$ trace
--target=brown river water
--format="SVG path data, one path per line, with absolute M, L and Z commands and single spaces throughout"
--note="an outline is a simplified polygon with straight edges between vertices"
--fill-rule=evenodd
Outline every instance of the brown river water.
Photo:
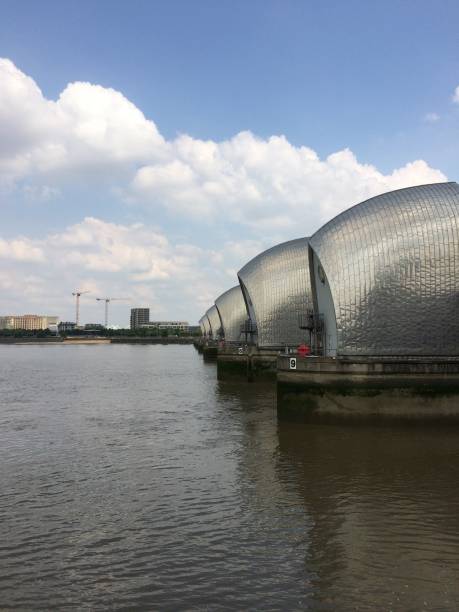
M 97 346 L 0 346 L 0 610 L 414 610 L 459 610 L 459 428 L 309 425 L 277 419 L 273 384 L 217 381 L 215 364 L 205 363 L 192 346 L 101 345 Z

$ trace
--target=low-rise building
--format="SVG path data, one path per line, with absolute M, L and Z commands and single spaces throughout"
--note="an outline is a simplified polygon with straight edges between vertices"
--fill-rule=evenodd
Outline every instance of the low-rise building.
M 146 328 L 156 328 L 160 330 L 165 330 L 184 331 L 188 332 L 189 328 L 189 323 L 185 321 L 151 321 L 147 324 L 142 325 L 139 327 Z
M 33 331 L 44 330 L 57 325 L 59 318 L 56 316 L 25 314 L 27 315 L 9 315 L 0 317 L 0 329 L 21 330 L 29 330 Z
M 99 323 L 89 323 L 85 324 L 83 329 L 86 331 L 98 331 L 105 330 L 105 326 Z
M 76 323 L 74 322 L 60 322 L 58 325 L 58 329 L 59 333 L 66 332 L 70 332 L 74 331 L 76 327 Z

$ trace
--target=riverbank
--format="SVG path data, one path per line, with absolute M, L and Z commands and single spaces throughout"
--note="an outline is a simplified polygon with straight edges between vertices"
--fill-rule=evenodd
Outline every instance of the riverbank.
M 88 337 L 82 336 L 66 337 L 66 338 L 50 336 L 51 337 L 0 337 L 0 344 L 6 345 L 27 344 L 72 344 L 76 345 L 83 344 L 156 344 L 160 345 L 171 344 L 192 344 L 195 339 L 194 337 L 101 337 Z
M 130 337 L 114 337 L 110 338 L 110 342 L 114 344 L 162 344 L 160 345 L 169 344 L 179 345 L 184 344 L 193 344 L 196 339 L 195 337 Z

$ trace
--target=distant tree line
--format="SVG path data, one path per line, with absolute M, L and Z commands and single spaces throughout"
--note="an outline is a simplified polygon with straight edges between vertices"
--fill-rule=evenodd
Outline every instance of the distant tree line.
M 202 332 L 198 331 L 193 333 L 181 330 L 150 328 L 142 328 L 132 329 L 128 328 L 118 329 L 107 329 L 102 327 L 92 330 L 74 330 L 67 332 L 61 332 L 60 335 L 65 337 L 68 336 L 84 336 L 90 334 L 106 337 L 169 337 L 167 336 L 179 337 L 200 336 Z
M 4 329 L 0 329 L 0 337 L 11 337 L 15 338 L 30 337 L 37 337 L 39 338 L 55 336 L 55 334 L 48 329 L 42 330 L 38 330 Z
M 111 337 L 179 337 L 200 336 L 202 332 L 198 331 L 193 333 L 180 330 L 151 328 L 125 329 L 108 329 L 101 327 L 102 328 L 75 330 L 58 333 L 59 337 L 78 336 L 86 336 L 90 335 L 94 336 Z M 55 336 L 56 334 L 48 329 L 42 330 L 20 330 L 2 329 L 0 332 L 0 337 L 12 337 L 16 338 L 27 337 L 35 337 L 39 338 Z

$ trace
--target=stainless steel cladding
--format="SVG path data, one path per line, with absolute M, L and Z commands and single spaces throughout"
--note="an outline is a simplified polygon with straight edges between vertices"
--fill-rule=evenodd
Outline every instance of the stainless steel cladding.
M 220 334 L 221 322 L 220 317 L 217 309 L 214 304 L 206 313 L 209 321 L 210 327 L 209 335 L 212 339 L 217 340 Z
M 204 332 L 203 332 L 205 336 L 209 336 L 210 334 L 210 323 L 206 313 L 202 319 L 203 326 L 204 330 Z
M 259 347 L 281 347 L 286 345 L 295 346 L 304 341 L 309 341 L 309 333 L 299 328 L 300 320 L 313 306 L 312 302 L 308 258 L 308 238 L 301 238 L 280 244 L 258 255 L 243 267 L 238 274 L 240 283 L 251 321 L 256 326 L 257 332 L 256 342 Z
M 201 333 L 204 337 L 205 333 L 205 330 L 204 321 L 202 317 L 199 321 L 200 331 L 201 329 Z
M 397 190 L 368 200 L 345 211 L 316 232 L 310 240 L 313 277 L 317 297 L 316 308 L 324 315 L 327 352 L 333 355 L 459 355 L 459 186 L 455 183 L 441 183 Z
M 241 287 L 238 285 L 223 293 L 220 297 L 216 299 L 215 304 L 218 310 L 222 324 L 224 338 L 226 342 L 236 342 L 240 340 L 241 332 L 241 326 L 248 318 L 245 302 L 242 294 Z

